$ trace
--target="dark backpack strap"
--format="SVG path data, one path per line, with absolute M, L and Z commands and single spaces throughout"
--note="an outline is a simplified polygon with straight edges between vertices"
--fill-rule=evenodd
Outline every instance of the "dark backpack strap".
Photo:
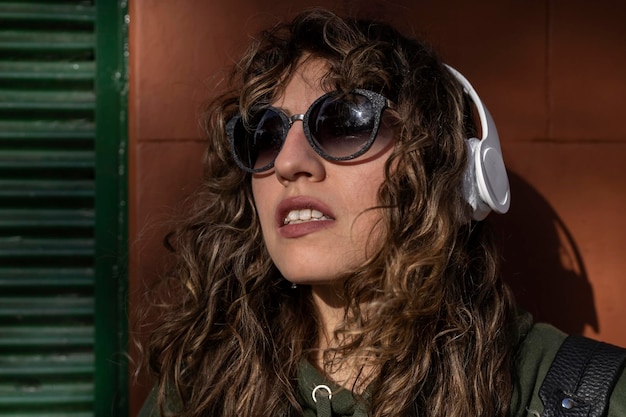
M 580 336 L 568 336 L 561 346 L 543 382 L 539 392 L 539 396 L 544 406 L 542 417 L 601 417 L 606 415 L 611 392 L 621 372 L 626 356 L 626 349 Z

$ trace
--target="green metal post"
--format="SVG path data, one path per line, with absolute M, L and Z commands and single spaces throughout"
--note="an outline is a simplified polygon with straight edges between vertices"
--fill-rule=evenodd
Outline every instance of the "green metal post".
M 96 233 L 95 338 L 95 359 L 96 363 L 95 384 L 95 416 L 126 416 L 128 412 L 127 341 L 127 177 L 127 88 L 128 27 L 127 1 L 113 0 L 98 0 L 96 4 L 96 58 L 97 66 L 96 89 L 96 194 L 95 203 Z

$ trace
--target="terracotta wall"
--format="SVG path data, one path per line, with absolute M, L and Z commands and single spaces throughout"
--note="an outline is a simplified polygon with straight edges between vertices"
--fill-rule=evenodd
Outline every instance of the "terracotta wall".
M 163 223 L 198 182 L 203 144 L 198 122 L 199 109 L 221 78 L 224 66 L 232 62 L 252 32 L 308 6 L 323 5 L 341 13 L 363 14 L 395 22 L 401 29 L 425 36 L 437 46 L 447 62 L 462 71 L 474 84 L 496 120 L 512 182 L 512 212 L 489 220 L 496 224 L 506 258 L 504 273 L 523 304 L 540 319 L 549 321 L 569 332 L 581 333 L 626 346 L 625 318 L 626 258 L 622 253 L 626 245 L 626 122 L 626 50 L 626 7 L 619 1 L 554 0 L 517 2 L 485 1 L 378 1 L 232 0 L 226 3 L 213 0 L 136 0 L 130 3 L 130 140 L 131 310 L 139 304 L 144 289 L 157 275 L 163 259 L 162 238 L 167 228 Z M 130 415 L 135 415 L 149 386 L 143 381 L 132 386 Z

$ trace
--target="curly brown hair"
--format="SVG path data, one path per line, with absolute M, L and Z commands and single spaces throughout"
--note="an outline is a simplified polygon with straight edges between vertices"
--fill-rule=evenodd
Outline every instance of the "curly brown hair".
M 307 285 L 292 290 L 271 261 L 263 241 L 251 189 L 251 176 L 236 167 L 224 127 L 232 115 L 275 100 L 303 56 L 325 59 L 330 68 L 322 84 L 329 89 L 347 90 L 362 88 L 380 92 L 394 103 L 393 109 L 385 111 L 391 116 L 396 145 L 385 167 L 385 179 L 378 192 L 383 238 L 373 255 L 346 276 L 344 290 L 347 303 L 344 323 L 335 333 L 344 343 L 323 356 L 330 362 L 347 360 L 377 370 L 368 380 L 370 416 L 506 416 L 512 390 L 513 335 L 511 329 L 515 308 L 508 288 L 498 279 L 496 248 L 484 223 L 471 221 L 471 210 L 460 191 L 467 159 L 465 137 L 473 127 L 470 109 L 461 87 L 428 45 L 404 36 L 386 24 L 355 19 L 343 19 L 327 11 L 316 9 L 298 15 L 294 20 L 261 33 L 233 69 L 229 91 L 213 101 L 206 114 L 207 149 L 204 181 L 180 227 L 172 234 L 171 243 L 177 255 L 177 265 L 164 282 L 168 290 L 161 304 L 160 322 L 149 343 L 149 362 L 158 377 L 159 405 L 176 416 L 295 416 L 303 414 L 296 395 L 298 364 L 315 350 L 319 324 Z

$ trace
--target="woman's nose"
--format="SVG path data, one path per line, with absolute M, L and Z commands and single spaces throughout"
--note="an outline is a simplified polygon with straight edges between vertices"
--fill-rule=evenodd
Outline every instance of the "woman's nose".
M 301 119 L 296 119 L 290 128 L 280 151 L 275 160 L 274 167 L 276 175 L 279 181 L 285 185 L 289 182 L 303 177 L 313 181 L 320 181 L 326 177 L 324 161 L 315 151 L 309 143 L 305 135 Z

